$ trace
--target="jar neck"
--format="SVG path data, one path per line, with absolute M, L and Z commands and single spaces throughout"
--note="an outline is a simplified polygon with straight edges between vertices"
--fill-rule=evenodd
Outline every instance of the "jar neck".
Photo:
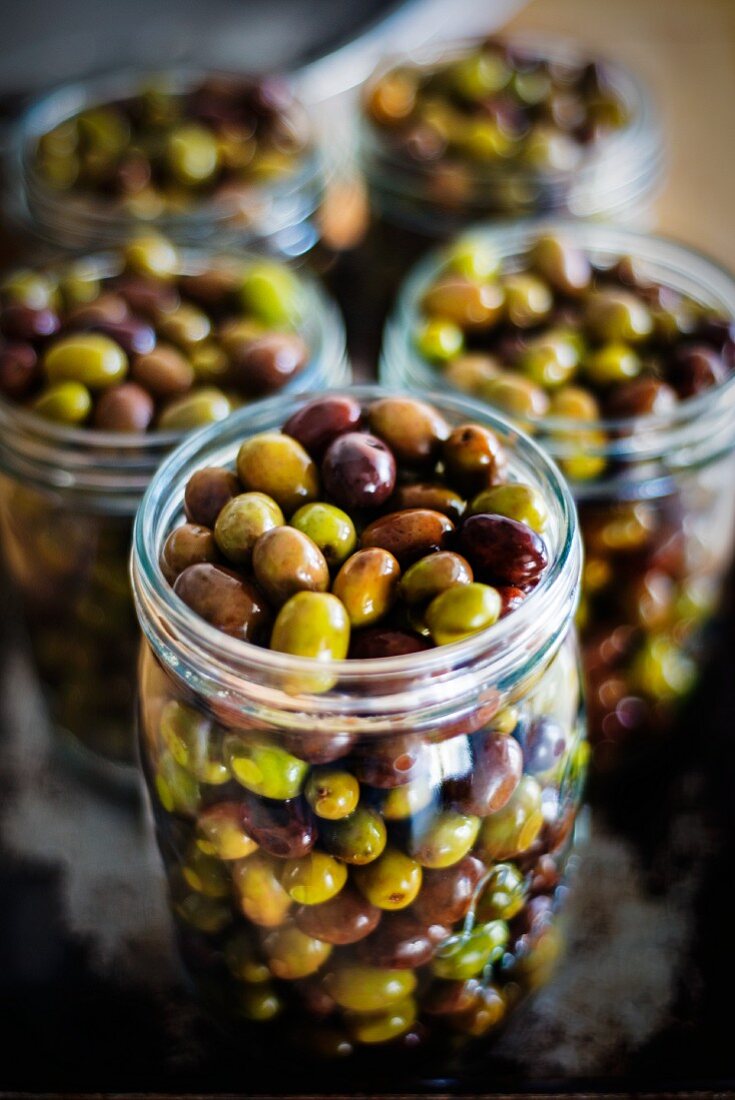
M 413 655 L 377 660 L 348 660 L 322 663 L 279 653 L 230 638 L 204 622 L 178 599 L 163 576 L 158 559 L 164 539 L 180 519 L 183 490 L 190 471 L 205 465 L 232 465 L 240 441 L 251 433 L 278 427 L 304 399 L 280 398 L 261 403 L 257 410 L 244 410 L 179 448 L 162 466 L 148 490 L 136 521 L 132 559 L 133 589 L 142 630 L 159 661 L 200 696 L 236 720 L 278 715 L 276 724 L 302 726 L 306 720 L 326 728 L 344 728 L 345 722 L 381 733 L 408 724 L 436 728 L 479 706 L 496 707 L 540 671 L 558 650 L 570 628 L 578 598 L 581 552 L 573 502 L 554 468 L 533 443 L 474 403 L 429 394 L 447 416 L 461 422 L 472 418 L 496 430 L 509 447 L 511 475 L 536 485 L 550 503 L 551 525 L 548 537 L 551 565 L 540 583 L 517 610 L 486 631 L 462 642 Z M 374 386 L 351 390 L 366 401 L 386 392 Z

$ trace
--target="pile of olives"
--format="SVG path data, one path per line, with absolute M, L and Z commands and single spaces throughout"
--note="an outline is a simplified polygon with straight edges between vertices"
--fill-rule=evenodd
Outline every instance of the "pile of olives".
M 162 669 L 148 649 L 141 665 L 141 737 L 184 958 L 209 1002 L 232 1022 L 277 1020 L 279 1041 L 301 1042 L 311 1054 L 343 1055 L 357 1046 L 392 1043 L 411 1048 L 431 1036 L 462 1042 L 497 1030 L 521 992 L 544 980 L 560 945 L 555 915 L 585 760 L 573 646 L 567 646 L 512 698 L 490 691 L 461 718 L 442 719 L 436 729 L 366 736 L 356 728 L 289 727 L 202 699 Z M 235 469 L 204 467 L 190 475 L 183 495 L 187 522 L 171 531 L 161 548 L 161 568 L 177 596 L 211 625 L 237 639 L 313 660 L 314 675 L 300 674 L 289 690 L 320 693 L 335 685 L 322 659 L 377 659 L 417 653 L 489 630 L 539 583 L 548 565 L 545 503 L 536 488 L 507 481 L 506 457 L 497 436 L 477 423 L 450 428 L 436 408 L 404 396 L 381 396 L 364 406 L 351 395 L 328 395 L 301 404 L 282 427 L 244 439 Z
M 182 431 L 225 418 L 240 403 L 277 390 L 296 377 L 306 366 L 311 352 L 294 326 L 304 321 L 305 306 L 302 283 L 284 264 L 266 259 L 246 260 L 187 253 L 184 261 L 174 246 L 162 236 L 145 236 L 134 239 L 118 254 L 69 262 L 46 270 L 19 270 L 0 284 L 0 394 L 59 424 L 115 432 Z
M 192 205 L 207 199 L 234 204 L 246 200 L 253 187 L 282 179 L 297 170 L 310 148 L 310 131 L 303 108 L 295 100 L 287 84 L 273 77 L 258 80 L 223 76 L 210 76 L 187 91 L 176 91 L 164 80 L 152 81 L 128 98 L 87 107 L 39 137 L 34 153 L 34 169 L 46 183 L 57 191 L 96 197 L 144 220 L 170 213 L 186 212 Z
M 451 181 L 446 178 L 446 169 L 469 167 L 475 172 L 512 166 L 530 172 L 571 172 L 578 166 L 589 148 L 630 123 L 628 107 L 609 75 L 600 63 L 550 59 L 522 46 L 492 38 L 472 45 L 458 55 L 425 66 L 401 64 L 378 77 L 367 90 L 365 108 L 369 122 L 377 128 L 395 156 L 435 171 L 448 191 Z M 455 190 L 462 191 L 463 176 L 455 176 Z

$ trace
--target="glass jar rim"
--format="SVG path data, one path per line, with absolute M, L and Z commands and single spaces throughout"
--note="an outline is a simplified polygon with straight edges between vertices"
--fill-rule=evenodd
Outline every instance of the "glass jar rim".
M 0 469 L 21 460 L 21 452 L 41 482 L 59 488 L 77 488 L 90 491 L 115 489 L 109 480 L 119 474 L 119 490 L 141 496 L 161 456 L 191 433 L 185 430 L 160 430 L 124 433 L 58 424 L 0 395 Z M 294 272 L 302 296 L 301 323 L 297 329 L 306 339 L 310 349 L 310 359 L 302 373 L 284 387 L 284 392 L 313 383 L 326 372 L 341 382 L 349 372 L 344 325 L 338 308 L 316 278 L 299 270 Z M 243 264 L 263 262 L 264 256 L 254 251 L 234 251 L 230 248 L 178 246 L 180 274 L 198 274 L 210 260 Z M 122 272 L 121 255 L 115 248 L 78 256 L 74 262 L 88 266 L 91 277 L 110 278 Z M 69 265 L 69 258 L 57 258 L 51 263 L 38 266 L 40 270 L 54 270 Z M 283 260 L 266 258 L 266 262 L 287 265 Z M 129 473 L 132 482 L 125 480 L 125 472 Z M 14 458 L 9 461 L 4 457 L 12 453 Z
M 561 236 L 595 256 L 611 260 L 630 254 L 661 277 L 662 283 L 682 291 L 709 308 L 719 309 L 735 320 L 735 275 L 703 252 L 670 237 L 646 233 L 626 227 L 554 217 L 519 222 L 479 223 L 462 232 L 460 237 L 482 240 L 495 250 L 501 262 L 520 258 L 539 235 L 548 233 Z M 688 427 L 714 409 L 735 406 L 735 376 L 735 371 L 727 380 L 709 390 L 679 402 L 671 413 L 579 421 L 569 417 L 526 416 L 521 419 L 533 431 L 570 436 L 582 432 L 621 433 L 615 441 L 615 454 L 639 454 L 638 438 L 648 432 L 657 437 L 666 432 L 667 440 L 661 439 L 660 448 L 670 445 L 669 432 Z M 391 354 L 404 354 L 429 385 L 441 379 L 435 368 L 413 349 L 412 335 L 420 318 L 418 305 L 423 294 L 442 265 L 447 248 L 445 244 L 430 251 L 412 270 L 399 293 L 393 316 L 387 321 L 381 358 L 385 367 Z M 592 444 L 590 452 L 602 456 L 610 454 L 610 449 L 601 446 L 597 451 Z
M 34 98 L 11 128 L 8 141 L 10 174 L 24 205 L 21 216 L 35 218 L 28 199 L 34 190 L 52 212 L 69 216 L 69 192 L 58 192 L 44 183 L 34 168 L 33 157 L 38 140 L 47 132 L 86 108 L 105 105 L 125 96 L 147 79 L 162 80 L 175 91 L 183 92 L 208 76 L 237 79 L 247 74 L 182 65 L 159 68 L 140 68 L 132 67 L 63 84 Z M 84 207 L 74 204 L 70 214 L 82 220 L 90 231 L 96 228 L 101 232 L 111 224 L 119 234 L 144 225 L 177 239 L 184 239 L 192 228 L 210 226 L 227 231 L 237 211 L 235 201 L 231 204 L 210 198 L 194 203 L 190 210 L 179 213 L 166 212 L 149 219 L 142 219 L 116 208 L 113 202 L 83 193 Z M 299 212 L 302 220 L 315 212 L 326 181 L 329 166 L 320 154 L 314 138 L 314 127 L 311 123 L 310 145 L 299 158 L 297 170 L 282 179 L 248 186 L 254 204 L 286 202 L 296 194 L 313 195 L 306 210 Z M 234 225 L 231 232 L 248 233 L 252 227 Z M 286 225 L 276 224 L 265 236 L 281 231 Z M 301 110 L 308 113 L 305 105 L 297 100 Z
M 217 683 L 228 683 L 233 690 L 252 680 L 255 671 L 269 675 L 290 676 L 328 675 L 343 684 L 389 684 L 392 679 L 419 674 L 428 699 L 437 693 L 445 700 L 447 680 L 438 678 L 440 673 L 467 675 L 466 664 L 483 659 L 491 642 L 495 653 L 488 665 L 477 670 L 503 681 L 529 654 L 530 641 L 541 620 L 551 622 L 555 641 L 560 642 L 569 627 L 576 605 L 581 567 L 581 545 L 573 498 L 558 468 L 536 443 L 502 416 L 473 401 L 440 393 L 427 394 L 425 399 L 442 409 L 484 423 L 512 444 L 514 454 L 536 473 L 554 507 L 558 526 L 557 551 L 541 581 L 516 610 L 487 630 L 464 640 L 418 653 L 377 659 L 352 659 L 321 661 L 280 653 L 224 634 L 206 622 L 174 594 L 160 567 L 159 554 L 174 517 L 180 513 L 186 476 L 202 465 L 220 465 L 233 457 L 243 437 L 278 426 L 306 400 L 323 394 L 306 393 L 277 396 L 235 413 L 226 422 L 203 429 L 172 452 L 160 466 L 144 497 L 135 520 L 131 558 L 131 571 L 134 596 L 142 629 L 150 642 L 156 633 L 169 653 L 179 646 L 214 668 Z M 344 392 L 366 401 L 382 396 L 413 396 L 405 392 L 372 384 L 345 388 Z M 346 695 L 305 694 L 321 708 L 343 713 Z M 378 713 L 385 704 L 386 696 L 375 694 L 363 700 L 367 709 Z M 413 682 L 409 695 L 413 699 L 422 692 Z M 177 654 L 173 663 L 184 663 Z

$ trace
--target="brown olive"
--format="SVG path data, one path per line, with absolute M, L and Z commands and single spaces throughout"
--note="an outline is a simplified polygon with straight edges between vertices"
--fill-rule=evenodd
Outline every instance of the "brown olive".
M 443 417 L 431 406 L 416 399 L 405 397 L 384 397 L 372 403 L 368 411 L 368 420 L 371 431 L 385 442 L 395 456 L 398 462 L 410 467 L 420 467 L 433 462 L 438 456 L 442 443 L 449 435 L 449 426 Z
M 427 509 L 442 513 L 456 523 L 461 517 L 465 509 L 465 500 L 458 493 L 444 485 L 429 483 L 409 483 L 398 487 L 388 503 L 391 510 L 412 509 Z
M 357 952 L 359 958 L 373 966 L 397 969 L 414 969 L 424 965 L 432 959 L 438 944 L 449 936 L 451 929 L 444 924 L 438 923 L 425 924 L 414 912 L 410 911 L 385 912 L 379 926 L 367 939 L 362 940 Z
M 226 503 L 241 492 L 241 487 L 237 478 L 231 471 L 217 467 L 205 467 L 195 472 L 187 482 L 184 495 L 185 514 L 190 521 L 213 529 L 220 512 Z
M 383 914 L 381 909 L 371 904 L 355 888 L 348 884 L 334 897 L 323 903 L 316 905 L 302 906 L 295 911 L 294 918 L 299 928 L 308 935 L 334 945 L 342 946 L 354 943 L 370 935 L 377 927 Z
M 178 576 L 191 565 L 204 562 L 215 562 L 219 560 L 219 553 L 212 532 L 209 528 L 194 524 L 187 523 L 175 528 L 167 538 L 161 554 L 161 568 L 168 581 L 173 584 Z
M 468 855 L 452 866 L 437 870 L 425 869 L 421 893 L 414 904 L 413 908 L 421 919 L 429 923 L 452 925 L 464 918 L 472 906 L 478 887 L 486 872 L 485 865 L 476 856 Z
M 236 353 L 230 355 L 230 374 L 233 385 L 247 395 L 260 396 L 276 391 L 297 376 L 304 368 L 308 360 L 308 349 L 301 337 L 295 334 L 274 332 L 265 334 L 249 342 Z
M 103 431 L 133 433 L 146 431 L 153 419 L 155 411 L 154 403 L 149 393 L 141 386 L 131 382 L 125 382 L 102 393 L 98 399 L 94 411 L 93 419 L 94 427 Z
M 522 776 L 524 760 L 521 745 L 512 737 L 499 733 L 476 733 L 471 740 L 473 760 L 471 770 L 461 778 L 449 780 L 447 784 L 447 794 L 463 811 L 483 817 L 502 809 L 511 798 Z
M 459 426 L 453 430 L 443 446 L 443 456 L 449 478 L 460 490 L 472 495 L 503 480 L 507 464 L 507 460 L 503 446 L 496 435 L 488 429 L 476 424 L 466 424 Z
M 425 509 L 406 509 L 377 518 L 364 529 L 360 538 L 362 548 L 380 547 L 393 555 L 402 566 L 441 549 L 445 546 L 455 527 L 450 519 L 441 513 Z
M 327 562 L 316 544 L 306 535 L 291 526 L 272 527 L 257 539 L 252 552 L 252 566 L 255 577 L 259 585 L 274 606 L 279 606 L 297 592 L 306 590 L 324 592 L 328 590 L 330 578 Z
M 139 356 L 133 361 L 131 372 L 133 379 L 158 399 L 165 400 L 186 393 L 194 384 L 194 372 L 189 361 L 179 350 L 169 345 L 161 344 L 147 354 Z
M 351 659 L 370 659 L 401 656 L 424 651 L 430 648 L 429 643 L 419 636 L 403 631 L 377 627 L 360 631 L 353 636 L 349 653 Z
M 270 613 L 264 601 L 253 585 L 231 570 L 219 565 L 204 562 L 189 566 L 179 575 L 174 584 L 174 591 L 187 605 L 207 622 L 225 633 L 246 641 L 253 641 L 266 629 L 270 621 Z
M 537 582 L 548 563 L 548 554 L 544 541 L 528 526 L 505 516 L 484 514 L 470 516 L 463 524 L 460 533 L 460 549 L 471 565 L 476 575 L 486 582 L 504 585 L 522 585 Z
M 400 572 L 399 563 L 389 551 L 379 547 L 370 547 L 354 553 L 342 566 L 333 584 L 333 592 L 343 603 L 353 627 L 366 626 L 383 618 L 395 603 Z

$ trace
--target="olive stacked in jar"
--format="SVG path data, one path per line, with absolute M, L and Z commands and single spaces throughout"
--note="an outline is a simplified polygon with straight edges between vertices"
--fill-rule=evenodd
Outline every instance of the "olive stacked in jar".
M 731 559 L 735 501 L 731 487 L 735 425 L 731 394 L 735 352 L 735 290 L 731 278 L 700 257 L 673 244 L 616 230 L 567 224 L 544 230 L 524 228 L 478 232 L 458 241 L 416 273 L 385 337 L 385 376 L 430 385 L 437 376 L 499 408 L 533 430 L 559 462 L 577 497 L 586 552 L 581 623 L 586 658 L 591 734 L 600 745 L 599 764 L 613 762 L 617 743 L 639 732 L 667 728 L 674 705 L 694 684 L 701 629 L 716 606 L 720 586 Z
M 132 760 L 131 679 L 134 675 L 137 634 L 127 574 L 132 515 L 161 456 L 187 431 L 226 417 L 238 405 L 304 379 L 340 382 L 344 377 L 344 348 L 340 322 L 315 286 L 280 263 L 260 258 L 232 257 L 176 248 L 165 238 L 147 235 L 133 240 L 121 250 L 9 275 L 0 283 L 0 418 L 2 422 L 0 508 L 3 548 L 12 580 L 20 592 L 42 682 L 51 689 L 54 720 L 81 742 L 115 761 Z
M 574 639 L 568 628 L 576 601 L 579 553 L 571 502 L 534 446 L 467 403 L 447 402 L 441 413 L 430 404 L 368 388 L 352 393 L 268 402 L 250 414 L 245 410 L 174 454 L 155 479 L 136 522 L 133 574 L 139 616 L 147 639 L 140 667 L 141 750 L 184 957 L 209 1003 L 233 1024 L 272 1020 L 283 1040 L 305 1041 L 310 1054 L 384 1043 L 412 1046 L 429 1036 L 453 1043 L 496 1031 L 523 990 L 542 981 L 558 948 L 557 910 L 585 764 Z

